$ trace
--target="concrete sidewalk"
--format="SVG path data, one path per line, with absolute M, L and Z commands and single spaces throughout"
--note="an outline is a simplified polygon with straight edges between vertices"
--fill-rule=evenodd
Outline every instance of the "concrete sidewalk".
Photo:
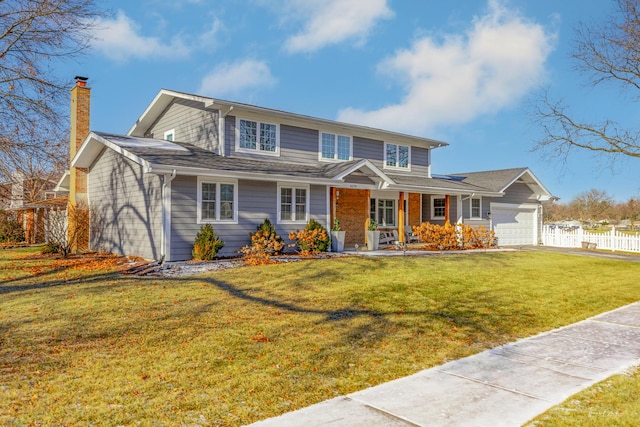
M 252 424 L 259 427 L 276 426 L 367 426 L 519 426 L 579 391 L 614 374 L 620 373 L 640 362 L 640 303 L 635 303 L 569 326 L 547 332 L 420 372 L 416 374 L 345 396 L 336 398 L 293 412 Z

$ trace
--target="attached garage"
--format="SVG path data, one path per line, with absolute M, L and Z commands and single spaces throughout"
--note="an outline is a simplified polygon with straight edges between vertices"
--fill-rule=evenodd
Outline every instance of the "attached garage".
M 538 224 L 538 214 L 537 205 L 529 204 L 519 205 L 511 204 L 491 203 L 491 218 L 492 228 L 498 239 L 498 245 L 502 246 L 525 245 L 532 245 L 537 244 Z

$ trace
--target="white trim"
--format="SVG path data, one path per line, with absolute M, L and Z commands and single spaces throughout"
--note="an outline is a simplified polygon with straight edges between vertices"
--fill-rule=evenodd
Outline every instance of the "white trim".
M 235 152 L 257 154 L 267 156 L 280 157 L 280 124 L 257 119 L 241 117 L 236 116 L 235 129 Z M 240 120 L 247 122 L 252 122 L 256 123 L 256 148 L 254 149 L 244 147 L 240 147 Z M 260 124 L 270 125 L 276 127 L 276 140 L 275 151 L 260 150 Z
M 383 145 L 383 169 L 386 169 L 398 171 L 411 171 L 411 160 L 412 154 L 411 145 L 400 144 L 393 142 L 387 142 L 385 141 Z M 399 164 L 400 157 L 399 148 L 402 147 L 407 147 L 408 151 L 408 163 L 407 167 L 391 166 L 387 164 L 387 145 L 396 145 L 396 165 Z
M 210 179 L 210 177 L 198 176 L 197 181 L 197 224 L 205 224 L 209 223 L 214 224 L 238 224 L 238 181 L 233 179 Z M 216 184 L 216 204 L 215 219 L 202 219 L 202 183 L 207 183 Z M 234 186 L 233 203 L 233 219 L 220 219 L 220 184 L 231 184 Z
M 469 198 L 469 219 L 474 220 L 482 219 L 482 197 L 480 196 L 473 196 Z M 479 200 L 480 204 L 479 209 L 479 216 L 473 216 L 473 200 Z
M 353 160 L 353 137 L 349 135 L 339 133 L 321 129 L 318 132 L 318 160 L 321 162 L 342 162 L 349 161 Z M 329 158 L 323 157 L 322 142 L 322 134 L 334 135 L 334 158 Z M 338 150 L 339 152 L 338 139 L 340 137 L 345 137 L 349 138 L 349 157 L 346 159 L 342 159 L 338 158 Z
M 309 222 L 310 216 L 310 185 L 306 184 L 296 184 L 282 183 L 278 182 L 277 187 L 277 224 L 305 224 Z M 306 190 L 305 211 L 305 220 L 281 220 L 281 188 L 287 188 L 292 189 L 292 215 L 295 215 L 295 189 L 302 189 Z
M 430 198 L 430 216 L 432 220 L 445 220 L 446 218 L 446 199 L 445 195 L 432 195 Z M 445 215 L 441 216 L 435 216 L 434 200 L 436 199 L 444 199 L 445 201 Z
M 174 142 L 175 140 L 175 128 L 164 132 L 164 137 L 163 139 L 167 141 Z M 171 135 L 171 139 L 167 138 Z

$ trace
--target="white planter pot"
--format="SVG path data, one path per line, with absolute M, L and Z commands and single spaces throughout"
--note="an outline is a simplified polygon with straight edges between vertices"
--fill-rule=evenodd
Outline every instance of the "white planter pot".
M 368 249 L 372 251 L 378 250 L 379 241 L 380 237 L 380 231 L 371 231 L 367 230 L 366 232 L 367 244 Z
M 347 233 L 344 231 L 331 231 L 331 248 L 332 252 L 343 252 L 344 250 L 345 234 Z

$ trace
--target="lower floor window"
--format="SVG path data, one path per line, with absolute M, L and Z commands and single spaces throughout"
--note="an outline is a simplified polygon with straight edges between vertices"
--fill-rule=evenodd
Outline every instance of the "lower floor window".
M 446 203 L 446 199 L 443 197 L 432 197 L 432 219 L 445 219 Z
M 237 182 L 218 182 L 206 180 L 202 178 L 198 180 L 198 222 L 235 221 L 237 221 Z
M 279 222 L 307 222 L 309 207 L 308 188 L 304 187 L 290 187 L 280 186 L 278 195 L 279 215 Z
M 370 219 L 376 221 L 381 226 L 396 226 L 396 201 L 392 199 L 371 199 L 370 204 Z

